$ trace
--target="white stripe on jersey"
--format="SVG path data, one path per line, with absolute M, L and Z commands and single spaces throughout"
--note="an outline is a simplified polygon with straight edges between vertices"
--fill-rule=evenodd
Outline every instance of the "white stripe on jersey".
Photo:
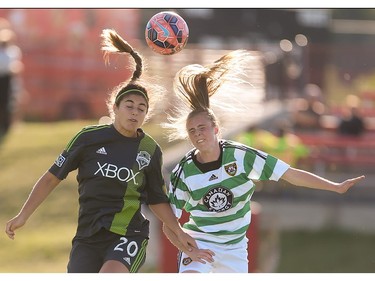
M 268 155 L 262 151 L 256 150 L 232 141 L 222 141 L 223 152 L 222 159 L 222 166 L 218 169 L 203 173 L 196 167 L 191 157 L 188 157 L 182 167 L 180 164 L 175 168 L 172 176 L 179 176 L 179 180 L 176 187 L 172 185 L 176 182 L 171 181 L 169 191 L 169 195 L 173 210 L 178 218 L 181 214 L 180 208 L 187 208 L 196 221 L 191 220 L 186 224 L 191 224 L 193 228 L 198 228 L 203 232 L 187 230 L 195 239 L 227 244 L 239 239 L 245 235 L 247 227 L 251 220 L 250 200 L 255 189 L 252 179 L 257 180 L 261 178 L 277 181 L 289 167 L 289 165 Z M 236 231 L 242 228 L 242 232 L 231 234 L 226 234 Z M 213 173 L 217 179 L 209 181 Z M 176 206 L 177 202 L 183 202 L 184 206 Z M 216 205 L 221 207 L 215 209 Z M 240 202 L 237 198 L 242 198 Z

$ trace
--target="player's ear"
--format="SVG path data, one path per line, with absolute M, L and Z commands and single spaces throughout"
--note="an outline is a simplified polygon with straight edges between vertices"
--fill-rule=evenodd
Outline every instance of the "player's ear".
M 215 125 L 214 130 L 215 135 L 217 135 L 219 133 L 219 129 L 217 125 L 216 127 Z
M 115 102 L 114 104 L 113 102 L 112 108 L 114 113 L 116 114 L 117 113 L 118 107 Z

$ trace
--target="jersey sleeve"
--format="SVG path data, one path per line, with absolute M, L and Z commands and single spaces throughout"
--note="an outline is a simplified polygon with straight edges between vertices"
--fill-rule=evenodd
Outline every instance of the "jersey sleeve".
M 270 180 L 277 181 L 281 178 L 284 173 L 290 168 L 290 165 L 281 160 L 276 158 L 271 155 L 268 155 L 266 160 L 266 164 L 262 172 L 262 177 L 263 177 Z
M 168 197 L 173 211 L 175 215 L 178 219 L 182 217 L 182 210 L 186 208 L 185 207 L 190 198 L 190 194 L 186 185 L 184 182 L 184 177 L 182 168 L 181 164 L 180 164 L 176 166 L 176 167 L 172 172 L 172 173 L 170 177 L 170 182 L 168 190 Z
M 85 147 L 84 143 L 83 130 L 82 130 L 74 136 L 67 145 L 60 155 L 59 155 L 50 168 L 49 171 L 61 180 L 65 179 L 70 172 L 78 168 L 81 153 Z
M 162 154 L 161 150 L 158 145 L 153 156 L 149 167 L 146 172 L 147 185 L 146 190 L 147 188 L 147 198 L 146 203 L 151 205 L 153 204 L 168 203 L 169 201 L 166 192 L 166 188 L 164 180 L 162 173 Z
M 248 169 L 248 175 L 250 179 L 261 180 L 269 180 L 278 181 L 282 176 L 290 167 L 290 165 L 283 161 L 263 151 L 259 150 L 252 150 L 252 152 L 247 154 L 245 161 L 252 164 L 251 165 L 247 165 Z

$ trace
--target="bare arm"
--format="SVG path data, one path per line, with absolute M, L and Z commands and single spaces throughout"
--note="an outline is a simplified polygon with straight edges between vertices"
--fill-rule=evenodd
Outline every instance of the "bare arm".
M 7 222 L 5 231 L 10 239 L 14 239 L 15 234 L 15 230 L 23 226 L 29 218 L 40 205 L 47 197 L 51 192 L 62 180 L 59 179 L 51 173 L 47 171 L 41 177 L 36 183 L 33 188 L 29 196 L 25 202 L 19 213 L 13 218 Z
M 364 175 L 354 178 L 348 179 L 340 183 L 333 182 L 327 179 L 318 176 L 312 173 L 302 170 L 293 168 L 289 168 L 281 178 L 285 180 L 292 184 L 297 186 L 301 186 L 310 188 L 324 190 L 336 192 L 341 194 L 345 192 L 358 182 L 364 179 L 365 177 Z
M 179 241 L 177 237 L 172 230 L 170 230 L 164 223 L 163 225 L 163 231 L 166 236 L 173 245 L 181 251 L 182 251 L 190 257 L 193 261 L 197 261 L 202 263 L 205 264 L 207 260 L 207 262 L 212 262 L 214 261 L 213 257 L 215 254 L 211 250 L 207 249 L 201 249 L 194 247 L 193 246 L 191 251 L 190 251 L 180 242 Z
M 172 209 L 169 203 L 160 203 L 162 204 L 149 205 L 149 206 L 152 211 L 163 223 L 163 224 L 167 225 L 170 230 L 175 234 L 180 242 L 190 251 L 192 250 L 192 247 L 196 247 L 197 249 L 197 245 L 194 239 L 183 231 L 178 221 L 173 213 Z

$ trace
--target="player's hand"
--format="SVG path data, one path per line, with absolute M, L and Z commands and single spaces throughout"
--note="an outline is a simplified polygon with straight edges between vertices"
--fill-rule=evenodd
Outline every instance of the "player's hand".
M 193 238 L 188 234 L 183 231 L 180 231 L 177 236 L 179 240 L 179 241 L 184 247 L 188 249 L 189 252 L 193 250 L 193 247 L 198 248 L 198 247 L 194 238 Z
M 358 177 L 350 179 L 349 179 L 339 184 L 338 185 L 336 191 L 337 192 L 341 194 L 347 192 L 347 190 L 348 190 L 357 183 L 365 178 L 365 176 L 363 175 Z
M 27 222 L 20 217 L 21 216 L 16 216 L 7 222 L 5 231 L 9 238 L 13 240 L 14 240 L 15 234 L 15 230 L 23 226 L 23 225 Z
M 192 247 L 192 251 L 185 253 L 194 261 L 196 261 L 201 263 L 206 264 L 206 262 L 212 263 L 214 260 L 213 256 L 216 254 L 212 251 L 208 249 L 201 249 L 194 247 Z

